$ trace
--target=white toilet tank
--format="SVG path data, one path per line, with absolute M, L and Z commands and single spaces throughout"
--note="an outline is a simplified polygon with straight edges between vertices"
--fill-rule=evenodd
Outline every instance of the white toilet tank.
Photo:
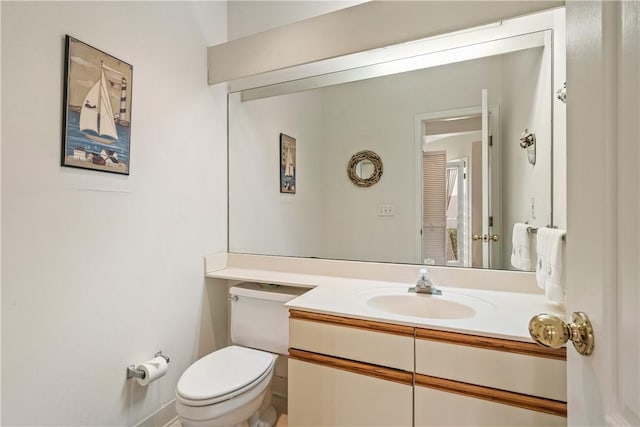
M 232 343 L 239 345 L 263 350 L 279 354 L 287 354 L 289 337 L 288 318 L 288 309 L 283 305 L 288 301 L 306 292 L 308 288 L 303 288 L 278 285 L 269 285 L 247 282 L 230 287 L 230 330 Z

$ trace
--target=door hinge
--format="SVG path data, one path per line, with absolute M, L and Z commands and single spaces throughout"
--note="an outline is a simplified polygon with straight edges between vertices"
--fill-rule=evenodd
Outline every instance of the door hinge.
M 490 147 L 493 146 L 493 136 L 491 135 L 489 135 L 489 145 Z
M 463 179 L 466 179 L 466 173 L 463 173 Z
M 489 216 L 488 223 L 489 223 L 489 227 L 493 227 L 493 216 Z

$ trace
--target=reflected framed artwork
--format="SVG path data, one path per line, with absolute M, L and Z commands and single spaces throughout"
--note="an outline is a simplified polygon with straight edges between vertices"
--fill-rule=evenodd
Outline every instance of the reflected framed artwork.
M 125 62 L 67 35 L 65 41 L 65 62 L 61 165 L 66 166 L 129 175 L 130 169 L 131 93 L 133 66 Z
M 296 193 L 296 174 L 297 170 L 296 161 L 296 139 L 282 133 L 280 135 L 280 192 L 294 194 Z

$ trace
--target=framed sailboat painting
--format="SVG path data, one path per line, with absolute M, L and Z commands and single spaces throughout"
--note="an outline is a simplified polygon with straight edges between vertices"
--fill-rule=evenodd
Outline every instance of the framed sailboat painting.
M 291 193 L 295 194 L 296 190 L 296 139 L 282 133 L 280 135 L 280 193 Z
M 131 91 L 133 67 L 125 62 L 67 35 L 65 42 L 65 70 L 63 112 L 63 128 L 61 165 L 128 175 L 130 170 Z

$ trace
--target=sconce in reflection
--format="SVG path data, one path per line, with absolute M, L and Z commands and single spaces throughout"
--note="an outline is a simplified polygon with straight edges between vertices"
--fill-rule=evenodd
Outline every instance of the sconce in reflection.
M 566 103 L 567 93 L 567 84 L 568 83 L 564 82 L 563 87 L 557 90 L 556 93 L 556 98 L 564 103 Z
M 525 128 L 521 135 L 520 142 L 520 146 L 527 151 L 528 160 L 530 164 L 535 165 L 536 163 L 536 141 L 535 134 L 530 132 Z

